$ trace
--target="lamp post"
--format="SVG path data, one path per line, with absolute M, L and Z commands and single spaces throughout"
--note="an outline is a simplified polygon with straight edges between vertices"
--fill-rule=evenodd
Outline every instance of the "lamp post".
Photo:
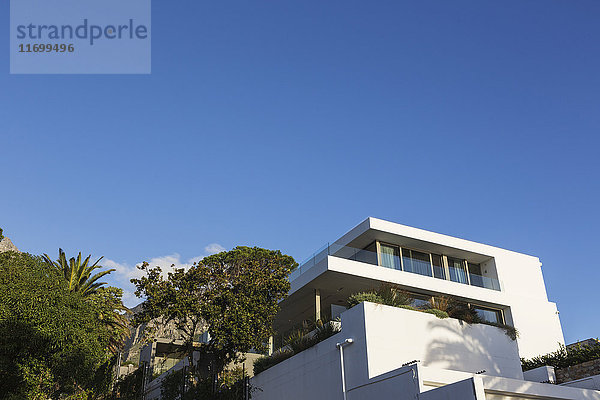
M 336 343 L 336 346 L 340 351 L 341 375 L 342 379 L 342 384 L 343 400 L 347 400 L 346 393 L 345 375 L 344 368 L 343 347 L 352 343 L 353 343 L 353 338 L 349 338 L 344 341 L 345 342 L 340 343 Z

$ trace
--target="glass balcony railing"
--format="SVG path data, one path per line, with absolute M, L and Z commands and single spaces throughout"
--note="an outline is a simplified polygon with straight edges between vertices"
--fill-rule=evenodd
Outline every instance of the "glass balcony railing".
M 452 277 L 445 279 L 445 274 L 431 274 L 423 273 L 424 267 L 418 268 L 409 267 L 403 269 L 400 257 L 396 255 L 383 253 L 378 256 L 377 252 L 334 244 L 327 244 L 318 250 L 296 268 L 289 276 L 290 283 L 291 282 L 329 256 L 332 256 L 364 263 L 381 267 L 399 270 L 406 272 L 428 276 L 432 276 L 433 279 L 439 279 L 448 280 L 464 284 L 470 283 L 470 285 L 493 290 L 500 291 L 501 287 L 500 282 L 496 279 L 472 273 L 469 273 L 469 280 L 465 274 L 464 279 L 452 279 Z M 464 274 L 468 273 L 463 269 Z
M 500 282 L 496 279 L 476 274 L 472 273 L 469 273 L 470 283 L 471 285 L 494 290 L 499 291 L 501 290 L 500 286 Z

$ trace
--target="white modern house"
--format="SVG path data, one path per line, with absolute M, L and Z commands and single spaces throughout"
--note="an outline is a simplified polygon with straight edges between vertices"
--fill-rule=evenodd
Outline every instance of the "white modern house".
M 600 391 L 578 388 L 573 384 L 562 386 L 540 382 L 552 380 L 549 368 L 522 373 L 519 357 L 528 358 L 556 350 L 564 341 L 556 305 L 547 299 L 539 258 L 374 218 L 368 218 L 336 241 L 317 252 L 290 275 L 291 288 L 288 298 L 283 301 L 275 323 L 278 332 L 321 317 L 341 317 L 341 332 L 258 374 L 252 380 L 252 385 L 258 388 L 253 398 L 261 400 L 282 399 L 476 399 L 600 399 Z M 514 341 L 497 327 L 481 324 L 469 324 L 452 318 L 442 319 L 430 314 L 365 302 L 346 311 L 346 301 L 351 294 L 376 288 L 382 284 L 394 284 L 411 293 L 417 303 L 435 296 L 450 296 L 476 308 L 480 317 L 486 321 L 515 326 L 520 336 Z

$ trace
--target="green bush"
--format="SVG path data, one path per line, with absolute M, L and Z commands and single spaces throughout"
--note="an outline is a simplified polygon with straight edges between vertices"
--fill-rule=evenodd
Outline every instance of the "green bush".
M 432 314 L 441 319 L 444 319 L 449 317 L 448 313 L 444 311 L 436 309 L 427 309 L 422 311 L 426 313 Z
M 383 304 L 396 307 L 410 305 L 413 300 L 409 293 L 396 285 L 388 284 L 382 284 L 376 292 L 377 295 L 382 298 Z
M 408 310 L 417 311 L 423 311 L 419 309 L 410 305 L 399 305 L 401 306 L 397 306 L 397 308 L 408 309 Z
M 384 299 L 375 292 L 362 292 L 351 295 L 348 299 L 348 307 L 351 308 L 360 303 L 365 302 L 371 302 L 380 304 L 384 304 Z
M 339 325 L 332 323 L 324 323 L 320 320 L 314 324 L 315 329 L 308 333 L 303 329 L 299 329 L 291 333 L 288 337 L 283 348 L 274 353 L 270 356 L 265 356 L 255 360 L 253 366 L 255 375 L 283 361 L 288 358 L 303 351 L 332 336 L 340 331 Z
M 568 350 L 561 343 L 557 351 L 544 355 L 538 356 L 528 360 L 521 358 L 522 368 L 525 371 L 537 368 L 545 365 L 552 366 L 556 368 L 564 368 L 579 364 L 590 360 L 600 359 L 600 342 L 596 341 L 596 343 L 589 345 L 583 345 L 574 346 Z
M 253 370 L 255 375 L 283 361 L 289 358 L 294 355 L 294 352 L 289 350 L 279 350 L 271 355 L 262 357 L 255 360 L 253 364 Z
M 510 339 L 515 340 L 519 337 L 519 333 L 517 329 L 515 327 L 508 325 L 504 324 L 485 321 L 480 321 L 479 323 L 488 325 L 496 327 L 501 329 L 505 331 L 506 334 Z
M 286 345 L 290 347 L 295 355 L 296 354 L 312 346 L 317 343 L 317 338 L 313 336 L 314 337 L 309 337 L 307 332 L 305 332 L 302 330 L 297 330 L 291 333 L 286 342 Z
M 452 299 L 449 300 L 446 311 L 451 318 L 455 318 L 463 321 L 469 324 L 474 323 L 479 323 L 483 322 L 474 308 L 465 303 Z

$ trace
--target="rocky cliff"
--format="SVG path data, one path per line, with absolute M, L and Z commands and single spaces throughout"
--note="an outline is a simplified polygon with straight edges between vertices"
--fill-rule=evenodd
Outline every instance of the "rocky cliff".
M 8 237 L 4 237 L 0 242 L 0 252 L 13 251 L 19 252 L 18 248 L 16 247 Z

